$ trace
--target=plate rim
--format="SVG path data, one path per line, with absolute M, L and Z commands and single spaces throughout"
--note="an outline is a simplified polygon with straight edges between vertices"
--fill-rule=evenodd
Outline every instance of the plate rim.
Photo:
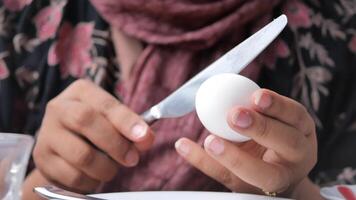
M 261 198 L 272 199 L 272 198 L 265 195 L 252 194 L 248 193 L 227 192 L 219 191 L 177 191 L 173 190 L 157 191 L 151 190 L 153 191 L 130 191 L 116 192 L 100 193 L 87 195 L 90 196 L 102 198 L 103 196 L 101 195 L 106 195 L 125 194 L 133 195 L 136 193 L 144 194 L 145 193 L 152 193 L 150 194 L 157 193 L 162 193 L 160 194 L 167 193 L 191 193 L 200 194 L 198 193 L 205 194 L 210 193 L 210 194 L 229 195 L 231 196 L 236 194 L 248 197 L 257 197 Z M 278 200 L 290 200 L 292 199 L 277 197 L 273 197 L 273 199 Z

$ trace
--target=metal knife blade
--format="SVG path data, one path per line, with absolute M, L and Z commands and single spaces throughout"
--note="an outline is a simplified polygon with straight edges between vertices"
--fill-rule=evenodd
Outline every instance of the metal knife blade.
M 189 113 L 195 109 L 195 96 L 197 91 L 202 83 L 209 78 L 214 75 L 222 73 L 238 73 L 243 69 L 267 47 L 281 32 L 287 24 L 287 18 L 285 15 L 281 15 L 270 23 L 225 54 L 196 75 L 167 97 L 142 114 L 143 119 L 149 124 L 158 119 L 165 118 L 171 118 L 180 117 Z

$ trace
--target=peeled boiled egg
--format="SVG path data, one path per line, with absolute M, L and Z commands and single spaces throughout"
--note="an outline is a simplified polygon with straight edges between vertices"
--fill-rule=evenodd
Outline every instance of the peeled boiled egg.
M 211 77 L 204 82 L 197 91 L 195 100 L 196 110 L 198 116 L 205 128 L 213 134 L 225 139 L 236 142 L 241 142 L 249 140 L 249 138 L 240 134 L 237 132 L 231 129 L 227 122 L 227 115 L 230 109 L 236 106 L 250 106 L 250 100 L 253 93 L 260 88 L 255 82 L 243 76 L 231 73 L 223 73 Z

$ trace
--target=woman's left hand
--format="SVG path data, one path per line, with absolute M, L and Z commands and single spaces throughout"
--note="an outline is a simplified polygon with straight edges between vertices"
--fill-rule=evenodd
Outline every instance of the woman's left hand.
M 178 140 L 176 144 L 177 152 L 190 163 L 207 175 L 220 182 L 233 191 L 240 192 L 261 193 L 264 191 L 281 193 L 285 196 L 290 196 L 294 189 L 308 174 L 315 164 L 317 159 L 317 147 L 315 127 L 314 122 L 304 107 L 299 103 L 291 99 L 266 89 L 262 89 L 255 92 L 252 99 L 252 107 L 248 108 L 244 107 L 234 107 L 230 112 L 227 119 L 231 128 L 242 134 L 251 138 L 252 140 L 242 143 L 234 143 L 220 138 L 213 135 L 208 136 L 205 141 L 204 146 L 205 150 L 195 143 L 185 138 Z

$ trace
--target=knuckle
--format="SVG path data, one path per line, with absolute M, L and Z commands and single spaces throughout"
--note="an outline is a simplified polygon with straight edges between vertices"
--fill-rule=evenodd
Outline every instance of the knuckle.
M 304 147 L 304 139 L 303 141 L 304 137 L 300 137 L 299 135 L 295 135 L 297 136 L 293 139 L 290 147 L 298 152 L 298 151 L 303 149 Z
M 119 152 L 121 148 L 120 149 L 121 143 L 120 139 L 113 139 L 110 141 L 111 140 L 107 140 L 111 142 L 106 143 L 106 150 L 108 153 L 115 152 Z M 114 141 L 116 142 L 113 142 Z
M 49 152 L 50 152 L 49 147 L 45 145 L 41 142 L 38 142 L 35 146 L 32 153 L 33 158 L 36 165 L 37 166 L 42 166 L 44 164 L 49 163 L 46 160 L 46 158 L 50 155 Z
M 220 177 L 220 182 L 227 187 L 230 187 L 228 188 L 232 187 L 233 183 L 233 175 L 227 170 L 223 170 L 219 173 L 221 174 Z
M 53 183 L 56 186 L 62 187 L 67 185 L 65 183 L 63 180 L 58 180 L 58 178 L 57 178 L 51 174 L 47 173 L 46 171 L 41 169 L 40 167 L 39 170 L 41 174 L 49 183 Z
M 232 169 L 237 170 L 241 168 L 243 164 L 243 161 L 240 159 L 239 158 L 240 156 L 239 155 L 235 155 L 235 158 L 231 159 L 230 164 L 232 168 Z
M 309 136 L 315 134 L 316 130 L 316 127 L 314 119 L 308 114 L 307 117 L 307 122 L 308 120 L 306 127 L 306 133 L 305 131 L 306 136 Z
M 308 118 L 309 113 L 308 112 L 304 106 L 302 104 L 298 103 L 296 114 L 295 122 L 296 124 L 296 128 L 297 128 L 303 131 L 306 131 L 306 128 L 309 127 L 305 125 L 307 124 L 305 124 Z
M 198 155 L 191 158 L 191 163 L 195 166 L 199 166 L 200 168 L 205 170 L 206 171 L 210 172 L 214 170 L 213 166 L 212 165 L 208 165 L 206 159 L 205 160 L 204 156 Z
M 92 123 L 93 118 L 95 114 L 95 110 L 92 108 L 88 106 L 80 106 L 82 107 L 78 107 L 76 112 L 73 112 L 73 121 L 76 125 L 76 126 L 80 128 L 81 127 L 85 126 L 91 123 Z
M 204 160 L 202 156 L 198 155 L 199 156 L 194 156 L 190 157 L 191 160 L 190 161 L 194 166 L 198 166 L 207 171 L 209 171 L 213 168 L 212 167 L 211 165 L 205 165 L 206 161 Z
M 314 119 L 309 115 L 308 116 L 309 121 L 308 119 L 309 123 L 310 121 L 310 126 L 312 131 L 315 132 L 316 127 Z
M 118 132 L 115 136 L 115 138 L 111 138 L 112 142 L 108 145 L 109 148 L 116 151 L 119 149 L 119 151 L 127 151 L 130 147 L 134 145 L 132 142 L 130 142 L 126 137 L 125 138 L 121 132 Z
M 123 105 L 120 105 L 117 109 L 118 113 L 119 113 L 116 118 L 117 125 L 119 126 L 119 130 L 125 135 L 131 132 L 131 128 L 134 124 L 139 123 L 141 119 L 137 116 L 129 109 Z
M 72 172 L 71 176 L 69 176 L 68 175 L 67 186 L 72 187 L 80 187 L 84 181 L 85 177 L 83 173 L 77 170 L 73 172 Z
M 102 178 L 102 181 L 109 181 L 111 180 L 116 176 L 118 168 L 116 165 L 112 165 L 111 167 L 106 170 L 106 172 Z
M 299 103 L 298 104 L 298 108 L 304 116 L 305 115 L 308 113 L 308 112 L 306 108 L 303 104 Z
M 272 104 L 270 109 L 273 110 L 273 115 L 277 116 L 279 115 L 283 115 L 284 111 L 285 113 L 284 107 L 285 109 L 285 102 L 281 101 L 283 102 L 274 103 L 276 102 L 272 103 Z
M 71 85 L 73 89 L 80 90 L 84 89 L 91 86 L 92 84 L 91 82 L 85 79 L 79 79 L 75 81 L 74 81 Z
M 256 135 L 261 138 L 265 138 L 268 134 L 270 130 L 270 125 L 268 123 L 267 119 L 263 117 L 261 118 L 260 119 L 259 127 L 257 129 Z
M 86 166 L 91 164 L 93 160 L 94 156 L 93 155 L 93 151 L 91 147 L 87 146 L 83 146 L 79 148 L 78 147 L 76 152 L 74 152 L 75 158 L 75 164 L 79 165 L 80 166 Z
M 129 150 L 130 149 L 130 145 L 126 142 L 124 138 L 118 138 L 120 139 L 116 140 L 116 143 L 112 142 L 108 143 L 107 148 L 107 152 L 110 154 L 116 155 L 117 159 L 120 160 L 124 160 L 124 158 L 126 154 Z
M 282 97 L 278 94 L 274 92 L 270 91 L 267 90 L 269 95 L 271 98 L 271 104 L 268 108 L 273 115 L 280 115 L 284 113 L 285 112 L 286 102 L 283 97 L 281 98 Z
M 42 154 L 41 146 L 40 148 L 37 144 L 34 148 L 33 153 L 32 154 L 35 162 L 41 159 L 43 157 L 41 156 Z
M 32 154 L 33 156 L 34 161 L 36 165 L 37 166 L 41 166 L 42 162 L 43 154 L 41 150 L 40 150 L 38 146 L 35 146 L 35 147 Z
M 101 105 L 104 110 L 110 110 L 116 106 L 120 106 L 122 104 L 118 103 L 118 101 L 117 100 L 110 96 L 111 97 L 107 97 L 102 100 Z
M 57 109 L 59 105 L 58 105 L 59 103 L 57 99 L 55 98 L 51 100 L 47 103 L 46 107 L 46 111 L 48 112 L 51 112 L 57 110 Z

